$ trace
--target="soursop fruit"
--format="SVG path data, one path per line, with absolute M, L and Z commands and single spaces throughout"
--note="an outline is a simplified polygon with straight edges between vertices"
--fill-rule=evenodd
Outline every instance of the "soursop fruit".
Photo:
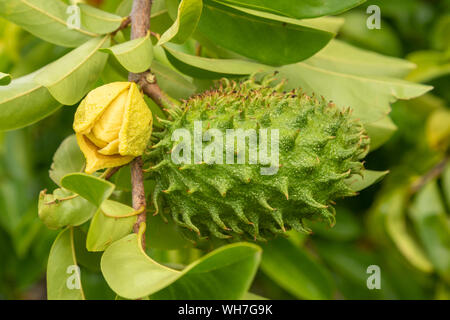
M 351 117 L 350 109 L 342 110 L 330 102 L 306 95 L 299 90 L 287 92 L 282 91 L 283 82 L 271 87 L 274 77 L 266 77 L 259 83 L 253 77 L 239 83 L 225 79 L 214 89 L 192 97 L 181 106 L 167 110 L 171 115 L 170 120 L 163 120 L 165 130 L 153 134 L 160 140 L 153 147 L 147 158 L 153 163 L 149 169 L 157 182 L 152 197 L 156 213 L 167 207 L 175 222 L 182 227 L 191 238 L 206 237 L 264 240 L 292 229 L 304 232 L 310 231 L 304 225 L 304 219 L 319 220 L 334 224 L 334 199 L 356 195 L 344 181 L 353 175 L 362 173 L 363 167 L 362 160 L 369 150 L 369 139 L 361 123 Z M 278 159 L 275 170 L 270 174 L 269 162 L 255 161 L 255 156 L 265 150 L 277 151 Z M 247 134 L 246 147 L 239 149 L 237 140 L 227 143 L 227 132 L 238 132 Z M 250 140 L 257 134 L 257 144 L 250 148 Z M 277 138 L 272 132 L 278 132 L 278 151 L 272 143 Z M 213 137 L 210 129 L 215 129 Z M 203 135 L 199 138 L 196 132 Z M 184 138 L 179 139 L 181 132 Z

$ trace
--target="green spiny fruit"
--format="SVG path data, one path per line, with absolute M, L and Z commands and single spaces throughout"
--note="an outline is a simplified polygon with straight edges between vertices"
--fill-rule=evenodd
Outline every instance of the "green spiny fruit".
M 153 202 L 157 213 L 165 203 L 177 225 L 184 227 L 189 236 L 213 236 L 224 239 L 229 238 L 265 240 L 292 228 L 304 232 L 310 232 L 304 225 L 303 219 L 323 220 L 334 224 L 334 199 L 356 195 L 344 181 L 355 174 L 361 174 L 364 165 L 361 161 L 368 152 L 369 140 L 360 122 L 351 118 L 350 108 L 342 112 L 332 103 L 303 94 L 298 90 L 282 92 L 283 82 L 274 87 L 270 86 L 273 78 L 267 76 L 260 84 L 252 77 L 246 81 L 239 84 L 222 79 L 218 88 L 192 97 L 181 106 L 167 110 L 171 115 L 171 121 L 163 121 L 166 130 L 153 133 L 159 140 L 149 155 L 154 164 L 150 169 L 154 174 L 157 183 L 153 195 Z M 213 163 L 206 161 L 194 164 L 193 148 L 182 152 L 191 153 L 190 161 L 180 164 L 172 159 L 173 154 L 183 143 L 172 137 L 176 129 L 187 129 L 191 137 L 185 139 L 194 146 L 194 126 L 199 120 L 202 124 L 201 131 L 204 136 L 208 129 L 218 129 L 224 133 L 222 154 L 217 154 L 226 160 L 226 153 L 237 144 L 227 145 L 224 137 L 227 129 L 254 129 L 261 142 L 261 129 L 279 132 L 279 163 L 275 174 L 263 176 L 261 168 L 268 167 L 260 163 L 250 164 L 248 160 L 242 164 Z M 205 148 L 213 142 L 203 141 L 200 145 Z M 261 143 L 256 149 L 261 150 Z

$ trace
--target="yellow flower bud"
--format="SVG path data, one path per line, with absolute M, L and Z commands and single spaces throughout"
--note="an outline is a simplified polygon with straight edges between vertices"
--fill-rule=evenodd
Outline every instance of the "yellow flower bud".
M 100 169 L 119 166 L 129 163 L 137 156 L 141 156 L 146 147 L 152 131 L 152 114 L 136 84 L 132 82 L 114 82 L 97 88 L 91 91 L 80 104 L 76 112 L 73 127 L 76 134 L 78 144 L 86 159 L 85 173 L 92 173 Z

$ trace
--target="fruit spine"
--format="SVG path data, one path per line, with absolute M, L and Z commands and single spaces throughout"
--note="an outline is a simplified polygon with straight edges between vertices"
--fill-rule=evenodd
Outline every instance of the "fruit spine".
M 163 206 L 168 207 L 175 222 L 185 228 L 187 236 L 212 236 L 224 239 L 230 238 L 264 240 L 291 229 L 307 232 L 303 219 L 319 219 L 334 223 L 334 199 L 356 195 L 347 185 L 345 180 L 355 174 L 360 174 L 363 169 L 362 160 L 368 152 L 369 140 L 361 123 L 351 117 L 350 109 L 342 111 L 333 104 L 307 95 L 298 90 L 282 92 L 283 81 L 274 87 L 270 86 L 273 77 L 265 77 L 260 84 L 252 77 L 244 82 L 238 83 L 224 79 L 217 88 L 192 97 L 181 106 L 170 109 L 171 121 L 163 121 L 165 130 L 152 134 L 161 140 L 152 147 L 149 157 L 154 165 L 149 168 L 157 182 L 152 196 L 156 212 L 160 212 Z M 279 130 L 279 165 L 275 175 L 261 175 L 262 164 L 239 164 L 195 163 L 175 164 L 171 155 L 178 146 L 172 135 L 178 129 L 186 129 L 192 134 L 197 121 L 203 122 L 202 134 L 211 127 L 223 131 L 230 129 L 258 130 L 262 129 Z M 207 146 L 208 142 L 203 141 L 203 147 Z M 228 151 L 224 147 L 223 156 Z

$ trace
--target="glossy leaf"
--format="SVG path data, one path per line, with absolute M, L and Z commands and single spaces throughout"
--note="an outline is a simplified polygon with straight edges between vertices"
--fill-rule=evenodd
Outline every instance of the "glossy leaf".
M 341 13 L 357 6 L 365 2 L 365 0 L 329 0 L 325 1 L 321 0 L 303 1 L 281 0 L 274 1 L 272 0 L 222 0 L 220 1 L 257 10 L 265 11 L 290 17 L 301 19 L 323 16 L 328 15 L 333 15 Z
M 54 155 L 52 164 L 49 173 L 50 178 L 58 185 L 61 186 L 61 179 L 66 175 L 70 173 L 81 172 L 85 165 L 85 161 L 84 156 L 81 151 L 77 144 L 75 135 L 71 135 L 64 140 L 58 148 Z
M 99 208 L 91 222 L 87 236 L 86 246 L 89 251 L 103 251 L 113 242 L 122 238 L 132 232 L 133 226 L 135 224 L 137 217 L 135 214 L 131 215 L 135 212 L 133 208 L 118 202 L 110 200 L 105 200 Z
M 283 238 L 279 238 L 271 241 L 262 246 L 263 250 L 263 255 L 261 265 L 262 270 L 279 285 L 299 299 L 331 299 L 333 291 L 333 285 L 331 275 L 307 253 L 301 248 L 297 247 L 288 240 Z
M 127 70 L 131 72 L 138 73 L 148 70 L 152 63 L 153 57 L 153 51 L 152 44 L 150 38 L 150 32 L 144 37 L 135 39 L 107 48 L 100 50 L 106 52 L 113 54 L 122 66 Z
M 33 79 L 36 73 L 33 73 L 26 76 L 12 80 L 11 84 L 4 86 L 0 86 L 0 131 L 17 129 L 34 123 L 48 116 L 60 108 L 61 104 L 54 99 L 46 88 L 41 85 L 36 83 Z
M 140 238 L 135 234 L 131 234 L 122 239 L 115 242 L 107 248 L 102 258 L 101 265 L 103 274 L 110 287 L 120 296 L 130 299 L 134 299 L 153 294 L 152 299 L 239 299 L 247 292 L 256 271 L 260 258 L 261 251 L 259 247 L 246 243 L 237 243 L 222 247 L 208 254 L 179 272 L 159 264 L 146 255 L 141 246 Z
M 196 78 L 217 79 L 226 76 L 241 76 L 270 69 L 272 68 L 258 63 L 248 61 L 232 59 L 214 59 L 190 55 L 173 49 L 165 45 L 165 48 L 167 56 L 172 65 L 185 74 Z
M 209 0 L 204 1 L 203 12 L 198 25 L 198 32 L 210 39 L 214 39 L 215 44 L 245 56 L 270 65 L 281 65 L 293 63 L 309 58 L 325 46 L 333 37 L 333 33 L 325 32 L 320 30 L 263 18 L 251 15 L 241 10 L 220 4 Z
M 50 251 L 47 269 L 47 298 L 50 300 L 84 300 L 85 298 L 83 290 L 81 286 L 81 280 L 76 258 L 74 245 L 73 230 L 72 228 L 67 228 L 60 233 L 55 240 Z
M 79 46 L 93 37 L 95 37 L 97 34 L 84 30 L 78 27 L 73 23 L 69 24 L 71 15 L 73 16 L 75 12 L 68 11 L 68 5 L 58 0 L 4 0 L 0 2 L 0 15 L 9 21 L 13 22 L 32 34 L 44 40 L 61 46 L 70 47 L 75 47 Z M 70 24 L 73 28 L 68 28 Z
M 284 23 L 289 24 L 316 29 L 336 34 L 343 24 L 344 24 L 345 20 L 341 18 L 335 17 L 324 17 L 309 19 L 300 19 L 302 20 L 287 17 L 262 11 L 239 7 L 230 6 L 242 12 L 255 16 Z
M 83 29 L 84 29 L 93 33 L 102 34 L 111 33 L 119 28 L 124 19 L 120 16 L 107 12 L 83 3 L 76 4 L 80 9 L 80 16 Z
M 72 105 L 78 102 L 92 87 L 98 78 L 106 62 L 108 55 L 97 50 L 109 44 L 109 36 L 102 38 L 96 38 L 89 41 L 47 66 L 41 69 L 35 78 L 35 81 L 48 89 L 54 98 L 64 105 Z
M 78 226 L 89 220 L 95 212 L 96 207 L 84 199 L 65 189 L 57 189 L 51 194 L 41 193 L 39 200 L 38 213 L 41 220 L 49 229 L 59 229 L 68 226 Z
M 67 175 L 62 178 L 61 183 L 62 186 L 67 189 L 78 194 L 96 206 L 100 206 L 104 200 L 108 199 L 114 190 L 115 186 L 111 183 L 105 180 L 98 178 L 94 176 L 82 173 L 73 173 Z
M 288 79 L 287 85 L 288 89 L 301 87 L 310 95 L 313 93 L 324 96 L 327 100 L 331 100 L 341 107 L 351 107 L 353 111 L 353 116 L 360 119 L 364 123 L 377 121 L 385 117 L 391 111 L 390 104 L 399 99 L 411 99 L 419 96 L 431 90 L 432 87 L 417 84 L 393 78 L 360 76 L 329 70 L 325 68 L 310 65 L 305 62 L 279 68 L 280 73 L 278 77 Z
M 361 175 L 354 175 L 346 180 L 347 185 L 354 191 L 357 192 L 365 189 L 374 184 L 378 182 L 386 176 L 389 172 L 390 171 L 379 171 L 365 170 L 361 172 Z
M 339 40 L 332 40 L 325 48 L 309 59 L 303 62 L 311 66 L 325 69 L 332 71 L 360 76 L 371 76 L 388 77 L 403 78 L 416 68 L 415 64 L 409 61 L 379 54 L 372 51 L 368 51 L 351 45 Z
M 160 40 L 158 41 L 158 45 L 161 45 L 169 41 L 177 43 L 184 43 L 191 35 L 195 30 L 199 21 L 202 11 L 202 0 L 182 0 L 179 5 L 176 19 L 171 27 L 165 32 L 161 36 Z
M 11 81 L 11 76 L 8 74 L 0 72 L 0 86 L 8 85 Z

